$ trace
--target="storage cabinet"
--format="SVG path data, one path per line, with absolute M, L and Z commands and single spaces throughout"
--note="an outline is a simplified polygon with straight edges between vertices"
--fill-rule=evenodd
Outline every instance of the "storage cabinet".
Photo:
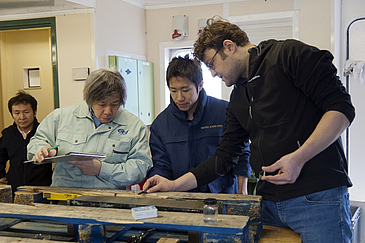
M 117 56 L 109 56 L 109 67 L 116 67 L 121 73 L 126 82 L 127 88 L 127 99 L 126 103 L 125 108 L 132 113 L 140 118 L 146 125 L 150 125 L 154 119 L 154 101 L 153 78 L 153 63 L 151 62 L 139 60 Z

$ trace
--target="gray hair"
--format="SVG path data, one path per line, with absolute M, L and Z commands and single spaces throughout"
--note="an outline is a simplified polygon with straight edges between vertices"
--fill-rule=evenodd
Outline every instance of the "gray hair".
M 102 68 L 94 71 L 90 73 L 85 82 L 83 90 L 83 95 L 84 99 L 89 106 L 92 106 L 95 102 L 99 102 L 118 94 L 120 95 L 121 104 L 124 106 L 127 98 L 126 82 L 119 71 L 111 69 Z

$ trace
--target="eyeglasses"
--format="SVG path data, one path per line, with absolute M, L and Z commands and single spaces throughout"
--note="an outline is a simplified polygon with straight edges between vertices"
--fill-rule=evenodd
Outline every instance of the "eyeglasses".
M 218 48 L 216 52 L 213 56 L 210 62 L 207 64 L 206 65 L 208 68 L 214 70 L 214 66 L 213 65 L 214 59 L 217 54 L 220 50 L 220 48 Z

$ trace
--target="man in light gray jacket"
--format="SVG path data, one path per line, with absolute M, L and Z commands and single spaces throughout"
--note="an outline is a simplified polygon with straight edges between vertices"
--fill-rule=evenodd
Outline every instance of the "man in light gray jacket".
M 107 157 L 100 159 L 92 159 L 84 161 L 66 161 L 56 163 L 53 174 L 52 186 L 67 187 L 102 188 L 117 188 L 124 189 L 128 186 L 142 182 L 146 176 L 147 172 L 152 166 L 148 144 L 146 127 L 140 119 L 121 107 L 126 102 L 126 88 L 124 79 L 118 71 L 106 69 L 100 69 L 91 73 L 86 80 L 83 92 L 84 102 L 54 110 L 40 124 L 36 133 L 28 145 L 28 158 L 41 163 L 45 158 L 65 154 L 69 152 L 82 152 L 103 154 Z M 60 146 L 56 149 L 47 150 L 56 145 Z

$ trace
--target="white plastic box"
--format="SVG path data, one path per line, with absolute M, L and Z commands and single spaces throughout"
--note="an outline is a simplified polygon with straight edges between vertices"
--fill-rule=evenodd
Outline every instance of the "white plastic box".
M 132 208 L 132 215 L 136 220 L 140 219 L 151 218 L 157 217 L 158 213 L 157 212 L 157 208 L 154 206 L 147 206 L 143 207 L 140 207 Z

